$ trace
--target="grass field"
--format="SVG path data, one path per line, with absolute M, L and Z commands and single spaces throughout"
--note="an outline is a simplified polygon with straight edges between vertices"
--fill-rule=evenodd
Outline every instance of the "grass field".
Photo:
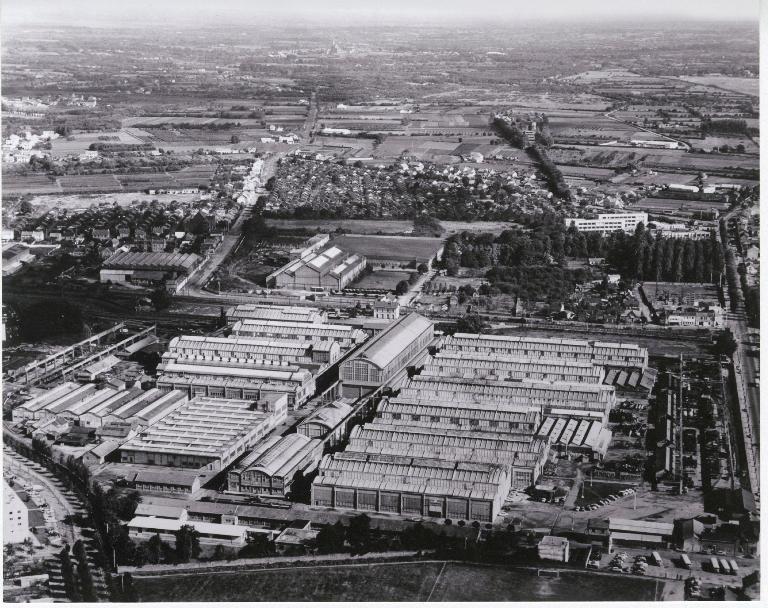
M 750 78 L 734 77 L 718 75 L 700 76 L 699 77 L 689 76 L 679 77 L 682 81 L 708 86 L 714 86 L 723 89 L 757 97 L 759 94 L 759 78 Z
M 419 262 L 428 260 L 435 256 L 442 246 L 442 238 L 412 237 L 361 236 L 345 235 L 333 238 L 333 244 L 346 251 L 365 256 L 373 262 L 377 259 L 395 259 L 407 261 L 415 260 Z
M 134 584 L 141 602 L 176 601 L 349 601 L 526 601 L 568 601 L 577 598 L 582 601 L 624 600 L 647 601 L 656 600 L 664 586 L 656 581 L 625 577 L 601 576 L 585 573 L 564 573 L 558 578 L 540 577 L 495 566 L 430 562 L 431 563 L 344 565 L 320 567 L 291 568 L 244 572 L 221 572 L 182 576 L 134 577 Z
M 399 282 L 408 279 L 410 273 L 405 271 L 397 271 L 379 270 L 365 276 L 350 286 L 357 289 L 369 289 L 393 291 Z
M 290 230 L 305 229 L 314 232 L 333 232 L 340 228 L 346 231 L 358 234 L 400 234 L 407 233 L 413 230 L 413 222 L 408 220 L 302 220 L 266 219 L 267 224 L 279 229 Z
M 426 599 L 442 567 L 441 563 L 408 564 L 315 567 L 262 571 L 201 574 L 186 576 L 170 576 L 151 578 L 138 577 L 133 580 L 141 601 L 216 601 L 220 602 L 253 601 L 417 601 Z

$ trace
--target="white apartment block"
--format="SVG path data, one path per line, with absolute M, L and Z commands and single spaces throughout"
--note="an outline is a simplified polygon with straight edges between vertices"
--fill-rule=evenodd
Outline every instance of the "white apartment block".
M 599 214 L 597 219 L 575 218 L 565 218 L 566 227 L 573 225 L 581 232 L 599 232 L 606 233 L 620 230 L 629 233 L 633 233 L 636 228 L 638 223 L 642 222 L 646 227 L 648 223 L 648 215 L 644 212 L 639 212 L 635 213 L 609 214 Z

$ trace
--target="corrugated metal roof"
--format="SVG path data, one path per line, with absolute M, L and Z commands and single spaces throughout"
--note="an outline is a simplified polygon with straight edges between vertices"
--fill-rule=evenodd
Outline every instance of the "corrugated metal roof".
M 378 334 L 360 350 L 354 359 L 364 359 L 383 369 L 393 360 L 402 353 L 404 348 L 425 332 L 433 330 L 434 325 L 432 321 L 416 313 L 412 313 L 400 319 L 388 328 Z

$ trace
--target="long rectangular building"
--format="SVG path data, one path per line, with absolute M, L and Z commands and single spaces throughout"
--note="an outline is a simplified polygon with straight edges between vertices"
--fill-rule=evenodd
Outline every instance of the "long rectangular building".
M 534 380 L 544 382 L 579 383 L 601 383 L 605 374 L 604 367 L 589 361 L 563 359 L 533 358 L 491 353 L 439 352 L 428 360 L 420 374 L 424 376 L 453 377 L 468 379 L 511 380 Z
M 272 384 L 288 388 L 290 406 L 298 406 L 304 403 L 314 395 L 316 388 L 314 374 L 308 370 L 296 366 L 284 365 L 279 366 L 257 365 L 224 361 L 197 360 L 166 354 L 158 367 L 159 376 L 156 386 L 165 390 L 171 387 L 176 390 L 186 390 L 191 396 L 204 393 L 201 389 L 205 388 L 204 395 L 226 397 L 226 387 L 230 381 L 239 382 L 243 389 L 248 388 L 257 391 Z
M 277 339 L 299 341 L 334 341 L 338 343 L 341 349 L 345 351 L 367 340 L 367 335 L 364 331 L 342 324 L 309 323 L 255 319 L 242 319 L 234 324 L 232 329 L 233 335 L 240 337 Z
M 101 283 L 133 284 L 147 286 L 161 285 L 174 292 L 178 291 L 201 265 L 203 258 L 195 254 L 190 254 L 151 252 L 140 253 L 134 252 L 118 252 L 104 262 L 100 271 L 100 279 Z
M 635 344 L 552 338 L 457 333 L 444 338 L 439 347 L 440 352 L 486 353 L 538 358 L 572 359 L 595 362 L 601 365 L 609 365 L 615 367 L 648 367 L 648 350 Z
M 190 359 L 241 363 L 250 362 L 273 365 L 293 364 L 311 370 L 316 370 L 328 364 L 334 363 L 340 356 L 340 345 L 332 340 L 322 340 L 306 341 L 239 337 L 185 336 L 172 338 L 169 344 L 167 354 Z
M 328 319 L 327 313 L 319 308 L 298 306 L 259 305 L 257 304 L 240 304 L 236 306 L 229 308 L 226 313 L 227 322 L 232 323 L 244 319 L 255 319 L 281 321 L 303 322 L 308 323 L 327 323 Z
M 374 454 L 393 455 L 449 461 L 475 462 L 510 466 L 511 475 L 510 482 L 512 487 L 523 489 L 532 485 L 541 473 L 547 454 L 548 440 L 539 438 L 533 438 L 529 435 L 507 435 L 468 430 L 449 430 L 437 428 L 418 428 L 374 422 L 356 427 L 350 435 L 347 451 Z
M 509 467 L 479 463 L 445 461 L 352 452 L 342 452 L 325 456 L 319 466 L 320 471 L 312 486 L 312 505 L 406 515 L 421 515 L 441 518 L 445 517 L 483 522 L 491 522 L 510 490 Z
M 220 471 L 252 447 L 269 432 L 287 418 L 287 399 L 284 397 L 259 403 L 253 401 L 196 397 L 124 444 L 120 448 L 121 462 L 199 469 L 203 467 L 210 471 Z
M 444 399 L 414 399 L 400 395 L 396 397 L 385 397 L 377 407 L 377 418 L 393 424 L 399 421 L 415 426 L 419 423 L 425 423 L 434 428 L 453 429 L 487 430 L 498 433 L 513 433 L 522 432 L 532 435 L 541 420 L 541 407 L 523 400 L 517 403 L 506 401 L 491 400 L 472 402 Z
M 314 470 L 322 457 L 323 445 L 319 439 L 312 439 L 300 433 L 293 433 L 280 437 L 271 437 L 260 443 L 228 472 L 228 489 L 231 491 L 259 495 L 273 495 L 286 496 L 290 494 L 293 482 L 297 474 Z
M 354 398 L 371 393 L 391 379 L 393 375 L 411 360 L 420 352 L 424 351 L 434 338 L 434 323 L 415 312 L 407 316 L 395 321 L 391 326 L 379 333 L 341 365 L 340 376 L 344 397 Z
M 486 380 L 425 376 L 415 375 L 400 392 L 399 398 L 408 399 L 436 398 L 450 402 L 479 403 L 483 402 L 500 403 L 512 400 L 517 400 L 539 407 L 543 414 L 593 418 L 606 423 L 609 412 L 615 406 L 615 393 L 613 387 L 600 384 L 551 384 L 527 381 L 503 382 Z

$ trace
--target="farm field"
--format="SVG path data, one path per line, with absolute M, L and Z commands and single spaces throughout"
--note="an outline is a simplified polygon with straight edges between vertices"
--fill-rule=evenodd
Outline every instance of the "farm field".
M 144 143 L 144 140 L 124 130 L 118 131 L 106 131 L 86 133 L 79 133 L 66 138 L 59 138 L 51 142 L 51 153 L 53 157 L 58 157 L 70 155 L 77 155 L 88 150 L 91 144 L 97 143 L 110 144 L 134 144 L 138 145 Z
M 2 174 L 2 195 L 29 194 L 62 193 L 62 188 L 55 179 L 46 175 L 37 175 L 33 174 L 24 176 L 12 174 Z
M 708 211 L 714 209 L 721 211 L 727 210 L 729 204 L 716 201 L 685 200 L 679 199 L 654 198 L 643 198 L 637 202 L 631 207 L 635 210 L 646 210 L 650 212 L 659 211 L 675 211 L 679 210 L 696 211 Z
M 680 80 L 706 86 L 714 86 L 723 89 L 757 97 L 759 94 L 759 78 L 746 78 L 717 75 L 710 75 L 708 76 L 685 76 L 679 77 Z
M 140 602 L 175 601 L 410 601 L 507 601 L 533 600 L 566 601 L 578 597 L 581 601 L 622 600 L 648 601 L 660 599 L 665 586 L 656 580 L 567 572 L 556 578 L 542 577 L 495 566 L 438 562 L 417 563 L 349 565 L 344 566 L 291 568 L 244 572 L 222 572 L 188 575 L 148 577 L 134 577 L 134 584 Z
M 134 192 L 113 192 L 115 193 L 95 194 L 61 195 L 38 195 L 31 199 L 30 203 L 36 211 L 42 214 L 54 209 L 85 209 L 93 206 L 118 204 L 120 206 L 127 206 L 136 201 L 151 201 L 156 200 L 161 204 L 168 204 L 173 201 L 182 202 L 189 202 L 200 196 L 196 194 L 160 194 L 150 195 Z

